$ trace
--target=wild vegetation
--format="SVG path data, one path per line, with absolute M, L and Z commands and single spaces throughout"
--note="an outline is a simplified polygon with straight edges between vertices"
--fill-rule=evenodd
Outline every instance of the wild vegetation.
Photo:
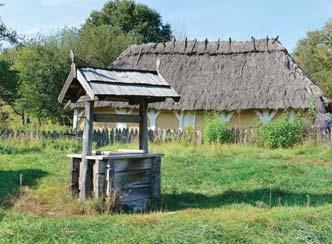
M 204 135 L 206 141 L 211 143 L 212 142 L 226 143 L 231 141 L 231 135 L 228 121 L 220 119 L 217 113 L 216 113 L 209 115 L 205 118 Z
M 318 83 L 318 84 L 323 90 L 328 97 L 332 97 L 332 69 L 331 65 L 332 55 L 331 50 L 332 44 L 331 40 L 332 30 L 332 20 L 328 20 L 322 28 L 320 29 L 309 31 L 305 37 L 299 40 L 296 47 L 294 51 L 294 57 L 296 60 L 302 67 L 309 76 Z
M 285 115 L 272 122 L 256 125 L 257 142 L 249 146 L 232 144 L 232 137 L 227 123 L 214 117 L 207 121 L 204 134 L 207 143 L 198 145 L 187 141 L 151 145 L 151 151 L 164 153 L 162 168 L 162 199 L 153 210 L 143 213 L 111 213 L 104 202 L 92 200 L 84 202 L 72 198 L 69 193 L 69 165 L 66 153 L 81 152 L 81 142 L 74 140 L 53 140 L 42 138 L 12 138 L 8 140 L 0 139 L 0 242 L 118 242 L 215 243 L 223 241 L 228 243 L 249 242 L 304 242 L 313 243 L 330 242 L 332 238 L 332 149 L 330 144 L 319 144 L 305 140 L 306 128 L 302 120 Z M 77 64 L 107 67 L 129 44 L 136 43 L 169 40 L 172 34 L 170 25 L 162 23 L 160 15 L 154 10 L 130 0 L 115 0 L 106 4 L 102 10 L 92 12 L 81 28 L 66 28 L 45 36 L 36 35 L 33 39 L 19 39 L 16 33 L 0 21 L 0 45 L 7 41 L 13 45 L 0 53 L 0 129 L 13 127 L 24 130 L 65 130 L 64 124 L 70 124 L 70 118 L 56 99 L 69 70 L 70 65 L 69 50 L 73 48 Z M 329 20 L 321 30 L 308 32 L 307 37 L 300 41 L 294 53 L 296 59 L 311 77 L 316 80 L 328 96 L 332 96 L 331 75 L 331 37 L 332 24 Z M 117 144 L 98 149 L 113 150 L 120 148 L 135 148 L 135 145 Z M 190 131 L 186 131 L 185 137 L 191 138 Z
M 309 143 L 297 146 L 292 149 L 268 149 L 230 144 L 195 145 L 174 143 L 159 145 L 151 144 L 151 150 L 165 153 L 162 166 L 162 201 L 152 212 L 131 214 L 108 213 L 105 209 L 103 203 L 91 200 L 84 203 L 70 197 L 68 193 L 69 178 L 68 152 L 80 151 L 80 144 L 73 141 L 50 141 L 40 140 L 30 141 L 18 139 L 12 141 L 0 141 L 1 147 L 8 148 L 0 153 L 0 203 L 0 241 L 5 242 L 81 242 L 103 241 L 134 242 L 233 242 L 327 242 L 331 239 L 332 228 L 332 194 L 330 186 L 332 182 L 332 151 L 330 145 L 317 145 Z M 108 146 L 103 150 L 114 150 L 119 147 L 135 149 L 136 145 L 122 145 Z
M 284 112 L 280 117 L 274 120 L 270 121 L 266 123 L 260 123 L 256 124 L 255 128 L 255 132 L 256 142 L 258 145 L 271 147 L 274 148 L 282 147 L 287 148 L 292 147 L 296 144 L 303 142 L 305 139 L 305 134 L 306 130 L 304 120 L 299 113 L 292 118 L 288 112 Z
M 254 145 L 263 147 L 280 148 L 278 147 L 289 148 L 297 144 L 302 143 L 306 140 L 308 140 L 312 134 L 312 129 L 309 125 L 311 124 L 310 119 L 303 118 L 302 114 L 298 114 L 293 116 L 289 114 L 289 112 L 285 111 L 276 119 L 263 123 L 257 120 L 251 130 L 253 131 L 250 143 Z M 221 119 L 217 112 L 207 116 L 204 123 L 203 133 L 205 142 L 209 143 L 213 142 L 226 143 L 236 142 L 235 136 L 230 127 L 229 122 Z
M 0 115 L 3 126 L 9 121 L 3 116 L 11 117 L 20 116 L 21 125 L 34 122 L 40 125 L 50 123 L 70 124 L 71 117 L 63 109 L 63 105 L 58 103 L 57 97 L 69 72 L 71 62 L 68 51 L 73 50 L 75 55 L 75 62 L 79 65 L 85 65 L 103 67 L 108 67 L 119 55 L 125 49 L 130 45 L 136 43 L 166 41 L 170 39 L 172 32 L 169 24 L 164 24 L 159 13 L 143 4 L 136 3 L 132 0 L 114 0 L 106 3 L 101 11 L 93 11 L 80 28 L 64 28 L 60 30 L 56 30 L 46 36 L 37 34 L 33 37 L 17 39 L 16 33 L 6 28 L 4 24 L 0 25 L 0 44 L 4 41 L 10 42 L 13 46 L 2 51 L 0 55 L 0 97 L 1 105 L 8 105 L 10 109 L 1 109 Z

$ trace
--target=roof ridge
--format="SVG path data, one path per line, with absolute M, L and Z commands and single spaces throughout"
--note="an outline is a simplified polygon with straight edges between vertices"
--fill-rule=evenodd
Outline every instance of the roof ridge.
M 124 72 L 131 72 L 146 73 L 150 73 L 155 75 L 159 75 L 158 74 L 156 70 L 151 70 L 145 69 L 147 70 L 135 69 L 119 68 L 114 68 L 112 67 L 108 68 L 92 66 L 77 66 L 77 69 L 81 69 L 88 68 L 103 70 L 109 71 Z
M 219 54 L 223 55 L 232 54 L 243 53 L 266 52 L 280 51 L 287 52 L 287 50 L 281 43 L 278 38 L 274 38 L 256 39 L 252 37 L 252 39 L 244 41 L 225 40 L 209 41 L 206 39 L 202 41 L 192 40 L 184 40 L 178 41 L 174 39 L 170 41 L 166 42 L 137 44 L 130 45 L 122 54 L 127 55 L 156 54 L 163 54 L 167 53 L 178 54 Z

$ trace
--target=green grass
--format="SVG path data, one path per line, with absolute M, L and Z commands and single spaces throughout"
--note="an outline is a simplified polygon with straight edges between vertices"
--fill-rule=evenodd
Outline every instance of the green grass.
M 83 203 L 68 196 L 69 168 L 66 154 L 79 149 L 79 144 L 68 141 L 57 141 L 53 142 L 41 141 L 27 142 L 23 141 L 5 142 L 1 141 L 0 147 L 13 149 L 0 154 L 0 242 L 60 242 L 89 243 L 93 242 L 144 243 L 181 243 L 254 242 L 261 243 L 290 242 L 295 243 L 306 242 L 310 243 L 331 242 L 332 238 L 332 149 L 330 145 L 314 145 L 309 143 L 290 149 L 266 149 L 236 145 L 183 145 L 179 144 L 151 145 L 151 151 L 161 152 L 165 154 L 162 165 L 162 187 L 163 197 L 158 210 L 142 214 L 99 214 L 100 202 L 90 201 Z M 118 145 L 102 148 L 106 150 L 130 147 L 135 148 L 136 145 Z M 19 185 L 20 174 L 23 176 L 23 186 Z

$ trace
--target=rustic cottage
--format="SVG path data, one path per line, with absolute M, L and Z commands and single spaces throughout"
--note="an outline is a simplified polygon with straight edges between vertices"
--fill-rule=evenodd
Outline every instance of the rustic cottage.
M 327 100 L 324 96 L 322 91 L 304 72 L 297 64 L 278 40 L 278 38 L 257 40 L 253 40 L 241 42 L 229 40 L 225 41 L 186 41 L 172 41 L 165 43 L 152 43 L 129 46 L 109 68 L 123 69 L 146 70 L 156 71 L 167 80 L 182 97 L 178 104 L 171 100 L 164 103 L 156 103 L 149 106 L 148 120 L 150 128 L 178 128 L 193 127 L 197 129 L 201 128 L 206 111 L 218 111 L 221 118 L 229 121 L 232 127 L 248 127 L 257 119 L 263 122 L 269 121 L 281 114 L 285 109 L 289 110 L 291 115 L 299 111 L 306 113 L 311 107 L 323 112 L 327 104 Z M 105 113 L 132 114 L 137 113 L 137 107 L 121 104 L 113 104 L 109 102 L 96 102 L 96 113 Z M 70 105 L 74 110 L 74 127 L 80 123 L 79 118 L 80 108 L 74 104 Z M 113 124 L 99 123 L 98 127 L 112 127 L 123 128 L 131 125 L 122 123 Z

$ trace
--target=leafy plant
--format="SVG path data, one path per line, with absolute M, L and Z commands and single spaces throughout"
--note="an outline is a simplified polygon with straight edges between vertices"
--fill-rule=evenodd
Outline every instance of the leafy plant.
M 219 118 L 218 114 L 212 114 L 207 117 L 205 122 L 204 129 L 203 134 L 204 132 L 204 139 L 209 142 L 212 142 L 227 143 L 231 141 L 231 133 L 229 127 L 229 123 L 226 121 Z
M 286 148 L 292 147 L 303 140 L 305 133 L 305 129 L 303 121 L 300 115 L 298 113 L 293 119 L 288 112 L 284 112 L 278 119 L 265 123 L 261 123 L 257 125 L 255 129 L 255 133 L 256 141 L 262 144 L 273 148 L 277 148 L 281 147 Z

